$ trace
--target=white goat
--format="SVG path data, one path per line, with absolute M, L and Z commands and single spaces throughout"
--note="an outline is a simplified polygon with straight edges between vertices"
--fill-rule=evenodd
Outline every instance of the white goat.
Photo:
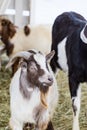
M 21 61 L 19 63 L 19 67 L 15 74 L 14 75 L 11 81 L 10 88 L 10 99 L 11 111 L 10 126 L 12 129 L 13 130 L 23 130 L 23 124 L 27 122 L 35 124 L 35 130 L 54 130 L 52 125 L 50 129 L 49 123 L 53 115 L 53 113 L 57 104 L 58 99 L 58 95 L 57 84 L 54 76 L 50 66 L 49 67 L 48 61 L 53 57 L 54 53 L 54 51 L 53 51 L 46 56 L 46 57 L 40 52 L 34 50 L 30 50 L 27 52 L 28 51 L 24 51 L 17 53 L 16 54 L 9 62 L 7 66 L 7 68 L 14 64 L 15 63 L 18 57 Z

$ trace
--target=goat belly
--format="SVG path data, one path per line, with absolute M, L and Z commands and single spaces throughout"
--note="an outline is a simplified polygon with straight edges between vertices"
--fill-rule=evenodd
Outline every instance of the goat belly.
M 19 86 L 19 78 L 21 69 L 19 69 L 14 76 L 11 83 L 10 92 L 11 97 L 10 101 L 11 105 L 11 118 L 15 119 L 22 122 L 26 122 L 35 123 L 35 119 L 33 111 L 34 111 L 36 107 L 40 105 L 40 93 L 38 88 L 37 88 L 33 91 L 31 96 L 29 100 L 23 97 L 20 91 Z M 15 84 L 12 83 L 16 82 L 15 83 Z

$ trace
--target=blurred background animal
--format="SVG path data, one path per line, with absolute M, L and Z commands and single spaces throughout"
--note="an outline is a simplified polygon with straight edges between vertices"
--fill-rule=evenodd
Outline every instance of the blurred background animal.
M 30 49 L 35 49 L 42 52 L 42 53 L 46 54 L 50 52 L 51 48 L 51 26 L 44 25 L 30 26 L 27 25 L 22 28 L 19 28 L 14 25 L 10 20 L 3 18 L 1 18 L 0 21 L 0 32 L 1 40 L 4 44 L 5 45 L 4 48 L 6 51 L 6 53 L 9 58 L 16 54 L 18 52 Z M 11 68 L 13 68 L 13 74 L 16 70 L 14 66 L 17 66 L 15 65 Z

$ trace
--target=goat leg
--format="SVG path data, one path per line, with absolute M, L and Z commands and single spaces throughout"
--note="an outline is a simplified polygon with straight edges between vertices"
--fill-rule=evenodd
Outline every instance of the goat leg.
M 54 128 L 52 122 L 53 121 L 49 121 L 48 125 L 46 129 L 47 130 L 54 130 Z

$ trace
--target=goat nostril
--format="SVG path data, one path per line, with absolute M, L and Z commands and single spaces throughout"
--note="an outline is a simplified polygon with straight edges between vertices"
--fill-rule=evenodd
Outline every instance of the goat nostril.
M 53 81 L 53 78 L 49 77 L 48 79 L 49 81 Z

